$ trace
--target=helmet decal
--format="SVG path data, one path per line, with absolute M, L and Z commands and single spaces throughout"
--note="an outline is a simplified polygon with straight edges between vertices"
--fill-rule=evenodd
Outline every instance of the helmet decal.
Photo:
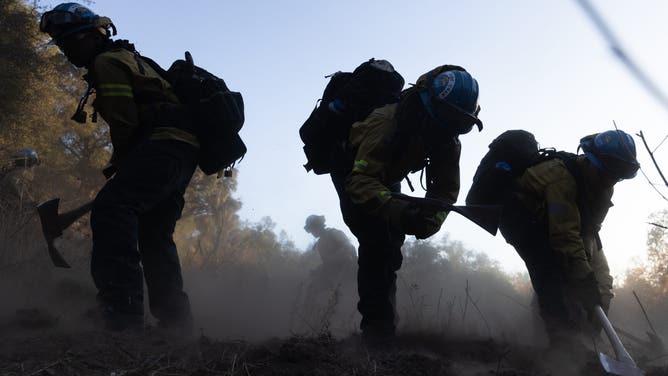
M 426 84 L 421 87 L 425 88 L 420 93 L 420 98 L 426 111 L 438 124 L 446 129 L 451 133 L 459 135 L 469 133 L 473 126 L 477 125 L 479 130 L 482 130 L 482 121 L 478 118 L 479 108 L 478 102 L 479 90 L 477 81 L 466 70 L 450 69 L 435 74 L 427 73 Z M 423 75 L 418 82 L 422 80 Z
M 445 100 L 452 91 L 455 86 L 456 79 L 453 71 L 446 71 L 438 76 L 435 80 L 434 84 L 435 88 L 442 87 L 442 91 L 436 95 L 442 100 Z

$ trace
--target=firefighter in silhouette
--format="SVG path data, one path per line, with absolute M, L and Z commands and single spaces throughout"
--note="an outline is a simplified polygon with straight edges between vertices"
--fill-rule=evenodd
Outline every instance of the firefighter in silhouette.
M 304 227 L 305 231 L 311 234 L 317 239 L 313 247 L 313 251 L 319 255 L 321 263 L 312 273 L 313 281 L 310 288 L 316 292 L 334 288 L 338 284 L 346 282 L 354 276 L 357 257 L 356 258 L 355 248 L 344 233 L 338 229 L 330 228 L 325 226 L 325 217 L 321 215 L 310 215 L 307 219 Z
M 93 236 L 91 274 L 98 290 L 97 301 L 104 326 L 110 330 L 142 330 L 144 322 L 144 279 L 147 286 L 150 310 L 159 321 L 159 326 L 187 333 L 193 322 L 188 295 L 183 291 L 181 268 L 173 233 L 184 204 L 184 193 L 197 166 L 199 146 L 193 127 L 185 117 L 182 105 L 170 84 L 138 54 L 133 45 L 125 40 L 111 40 L 117 31 L 110 19 L 96 14 L 85 6 L 75 3 L 62 3 L 41 16 L 40 29 L 51 36 L 53 42 L 73 65 L 88 70 L 84 78 L 88 87 L 72 120 L 85 124 L 88 116 L 83 110 L 88 97 L 94 94 L 93 109 L 108 123 L 113 151 L 107 175 L 116 174 L 107 181 L 94 200 L 90 219 Z
M 395 194 L 400 192 L 402 180 L 411 172 L 426 170 L 426 197 L 440 200 L 446 203 L 456 203 L 460 188 L 459 163 L 461 148 L 459 136 L 468 133 L 475 127 L 482 130 L 482 122 L 478 117 L 478 81 L 462 67 L 445 65 L 431 70 L 418 78 L 416 85 L 403 91 L 398 103 L 376 108 L 367 118 L 352 125 L 348 141 L 354 153 L 353 163 L 345 170 L 332 172 L 331 177 L 339 198 L 343 219 L 359 242 L 357 279 L 359 296 L 358 309 L 362 316 L 361 327 L 364 343 L 383 346 L 394 341 L 397 321 L 396 306 L 396 272 L 400 269 L 403 259 L 401 248 L 407 235 L 413 235 L 419 239 L 426 239 L 439 231 L 448 213 L 401 199 Z
M 572 162 L 558 158 L 546 160 L 530 167 L 515 181 L 515 187 L 504 208 L 504 214 L 500 224 L 500 229 L 507 242 L 513 246 L 525 262 L 536 294 L 539 310 L 552 345 L 566 349 L 571 348 L 577 343 L 574 339 L 585 329 L 598 326 L 593 309 L 598 305 L 607 311 L 612 297 L 612 279 L 599 235 L 599 231 L 610 207 L 615 184 L 623 180 L 633 178 L 639 169 L 634 141 L 631 136 L 620 130 L 610 130 L 581 138 L 579 147 L 585 153 L 576 156 Z

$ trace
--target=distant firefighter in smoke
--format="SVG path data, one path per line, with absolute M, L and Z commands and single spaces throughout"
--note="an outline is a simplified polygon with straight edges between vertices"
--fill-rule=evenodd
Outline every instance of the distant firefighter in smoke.
M 313 247 L 313 251 L 319 255 L 321 263 L 317 268 L 312 271 L 312 280 L 309 290 L 322 291 L 334 288 L 338 285 L 343 283 L 347 283 L 354 275 L 357 260 L 355 248 L 348 238 L 341 230 L 330 228 L 325 226 L 325 217 L 321 215 L 310 215 L 306 220 L 304 230 L 314 236 L 317 240 Z

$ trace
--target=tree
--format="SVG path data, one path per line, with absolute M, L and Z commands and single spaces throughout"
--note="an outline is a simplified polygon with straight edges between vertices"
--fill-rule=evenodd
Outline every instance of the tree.
M 0 74 L 0 154 L 7 161 L 16 150 L 29 147 L 37 151 L 44 164 L 38 172 L 36 181 L 49 182 L 51 195 L 88 198 L 93 194 L 103 181 L 99 171 L 108 160 L 109 146 L 106 127 L 98 125 L 81 125 L 70 120 L 78 102 L 78 95 L 84 91 L 84 84 L 80 77 L 83 72 L 72 66 L 54 46 L 46 45 L 50 38 L 38 30 L 39 13 L 35 6 L 20 0 L 0 0 L 0 63 L 4 67 Z
M 647 244 L 647 257 L 645 261 L 638 266 L 629 270 L 626 275 L 625 283 L 625 287 L 639 291 L 643 295 L 649 297 L 656 301 L 661 300 L 668 290 L 668 229 L 660 225 L 652 225 L 648 231 Z M 668 222 L 668 209 L 652 214 L 650 218 L 650 222 L 656 224 L 664 223 Z

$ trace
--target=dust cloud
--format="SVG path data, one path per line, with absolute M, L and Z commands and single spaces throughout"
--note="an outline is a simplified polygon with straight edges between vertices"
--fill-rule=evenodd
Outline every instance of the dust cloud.
M 286 234 L 274 234 L 271 221 L 256 224 L 242 223 L 232 242 L 224 242 L 214 257 L 203 258 L 202 249 L 191 248 L 192 238 L 179 238 L 185 286 L 190 297 L 195 321 L 195 334 L 224 341 L 242 341 L 260 343 L 275 338 L 284 339 L 296 336 L 317 337 L 326 333 L 342 340 L 358 333 L 360 317 L 356 310 L 356 283 L 353 272 L 323 288 L 313 289 L 313 274 L 321 261 L 313 251 L 296 249 Z M 516 363 L 534 361 L 521 359 L 523 345 L 535 357 L 547 348 L 546 336 L 532 299 L 532 291 L 526 275 L 508 275 L 501 270 L 498 264 L 481 253 L 465 249 L 461 243 L 447 237 L 437 241 L 407 241 L 403 249 L 404 259 L 397 281 L 397 309 L 400 334 L 424 343 L 435 337 L 447 347 L 459 343 L 455 354 L 473 343 L 479 344 L 471 353 L 483 352 L 488 340 L 496 344 L 512 344 Z M 51 265 L 39 230 L 34 223 L 20 227 L 28 233 L 4 241 L 0 289 L 0 331 L 5 338 L 18 338 L 47 333 L 78 333 L 98 329 L 85 313 L 95 305 L 96 292 L 89 274 L 90 237 L 88 232 L 70 231 L 57 243 L 72 269 L 59 269 Z M 617 287 L 610 314 L 626 346 L 638 362 L 656 367 L 666 365 L 666 350 L 651 342 L 646 332 L 653 332 L 629 286 Z M 541 367 L 577 376 L 592 359 L 583 359 L 581 364 L 553 353 L 541 358 Z M 660 339 L 668 329 L 665 301 L 647 299 L 644 307 Z M 587 347 L 613 355 L 605 337 L 584 340 Z M 87 218 L 73 228 L 85 229 Z M 153 319 L 147 313 L 147 324 L 154 325 Z M 569 363 L 570 371 L 563 367 Z

